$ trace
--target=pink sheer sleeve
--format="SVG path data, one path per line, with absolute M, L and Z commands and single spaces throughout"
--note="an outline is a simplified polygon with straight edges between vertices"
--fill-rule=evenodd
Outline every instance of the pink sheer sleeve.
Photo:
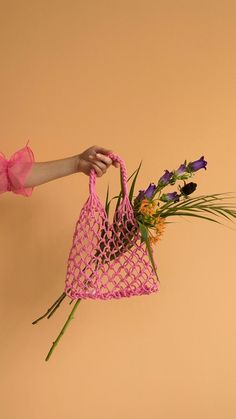
M 0 194 L 7 191 L 11 191 L 16 194 L 20 194 L 28 197 L 32 194 L 34 187 L 24 187 L 24 182 L 32 167 L 35 160 L 33 152 L 27 143 L 25 147 L 14 153 L 9 160 L 6 159 L 3 153 L 0 153 Z

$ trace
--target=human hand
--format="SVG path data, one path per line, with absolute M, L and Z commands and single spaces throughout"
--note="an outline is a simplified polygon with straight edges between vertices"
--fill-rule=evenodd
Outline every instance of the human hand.
M 112 151 L 96 145 L 94 145 L 78 155 L 77 166 L 77 171 L 85 174 L 89 176 L 91 169 L 95 169 L 97 177 L 103 176 L 106 172 L 108 168 L 112 165 L 117 168 L 119 167 L 119 164 L 116 160 L 115 162 L 106 155 L 112 152 Z

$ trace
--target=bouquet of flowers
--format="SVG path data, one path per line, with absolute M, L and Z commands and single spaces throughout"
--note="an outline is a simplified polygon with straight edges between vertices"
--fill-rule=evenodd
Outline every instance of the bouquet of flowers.
M 119 258 L 121 254 L 127 253 L 138 240 L 146 246 L 147 253 L 150 259 L 151 266 L 158 282 L 160 282 L 157 273 L 156 267 L 153 256 L 154 247 L 162 237 L 168 223 L 168 217 L 179 216 L 188 216 L 208 220 L 216 223 L 223 224 L 218 219 L 226 219 L 232 222 L 236 217 L 236 211 L 235 204 L 227 201 L 231 192 L 221 193 L 191 197 L 192 193 L 197 189 L 197 183 L 187 180 L 193 177 L 198 170 L 202 169 L 206 169 L 207 163 L 203 156 L 197 160 L 188 162 L 186 160 L 175 170 L 170 171 L 166 170 L 156 183 L 150 183 L 146 190 L 139 190 L 139 193 L 135 195 L 135 187 L 142 161 L 134 172 L 128 179 L 129 182 L 133 177 L 129 193 L 129 199 L 132 210 L 132 214 L 135 220 L 135 225 L 129 222 L 128 212 L 123 218 L 118 220 L 113 219 L 113 230 L 116 234 L 116 238 L 119 242 L 118 250 L 114 251 L 115 246 L 114 241 L 108 241 L 104 245 L 105 230 L 100 231 L 101 240 L 95 253 L 91 260 L 95 260 L 92 272 L 90 276 L 91 280 L 86 279 L 83 283 L 83 286 L 88 286 L 92 284 L 93 276 L 99 263 L 102 264 L 109 264 L 113 260 Z M 72 319 L 75 312 L 81 300 L 77 295 L 72 293 L 72 286 L 68 283 L 66 289 L 47 311 L 32 323 L 35 324 L 45 317 L 50 318 L 60 306 L 64 299 L 68 296 L 72 298 L 69 304 L 75 303 L 67 320 L 58 336 L 52 345 L 45 360 L 48 361 L 61 338 Z M 105 205 L 106 216 L 109 217 L 110 205 L 115 198 L 117 200 L 115 212 L 115 215 L 122 199 L 125 195 L 124 186 L 121 179 L 121 189 L 119 195 L 109 199 L 109 184 L 107 191 Z M 174 191 L 164 192 L 165 188 L 172 187 L 178 183 Z M 103 252 L 107 243 L 109 247 L 109 258 Z M 126 234 L 124 234 L 124 224 L 126 227 Z M 151 289 L 156 292 L 157 287 Z M 129 296 L 128 293 L 122 296 Z

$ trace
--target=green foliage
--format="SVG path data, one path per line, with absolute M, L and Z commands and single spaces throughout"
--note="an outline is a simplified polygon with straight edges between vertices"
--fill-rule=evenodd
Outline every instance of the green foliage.
M 121 199 L 123 190 L 122 186 L 121 189 L 121 190 L 118 196 L 117 204 L 116 205 L 115 211 L 117 210 L 120 204 Z M 136 174 L 140 167 L 134 171 L 128 179 L 128 181 Z M 113 197 L 115 198 L 111 198 L 113 199 L 117 198 L 117 197 Z M 141 163 L 140 164 L 141 166 Z
M 177 203 L 170 202 L 164 205 L 160 208 L 159 214 L 164 217 L 175 216 L 191 216 L 205 219 L 220 224 L 224 224 L 214 218 L 216 217 L 225 218 L 231 221 L 236 217 L 236 204 L 231 203 L 227 204 L 225 200 L 231 198 L 226 195 L 230 193 L 228 192 L 224 193 L 221 193 L 209 195 L 203 195 L 193 198 L 188 197 L 188 198 Z M 210 213 L 213 217 L 205 215 Z
M 141 242 L 145 242 L 149 257 L 154 271 L 156 275 L 158 281 L 160 282 L 156 269 L 155 264 L 153 257 L 152 251 L 148 236 L 148 231 L 147 227 L 140 222 L 138 221 L 139 226 L 141 234 Z
M 132 183 L 131 186 L 129 194 L 129 200 L 132 202 L 134 190 L 137 178 L 138 175 L 142 164 L 142 159 L 137 170 L 136 169 L 136 173 Z
M 107 191 L 105 205 L 105 210 L 108 218 L 109 212 L 110 202 L 108 202 L 109 194 L 109 186 L 108 184 Z

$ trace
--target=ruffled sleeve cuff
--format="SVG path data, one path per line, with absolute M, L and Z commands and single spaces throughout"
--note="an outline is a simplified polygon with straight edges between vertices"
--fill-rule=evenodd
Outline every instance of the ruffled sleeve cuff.
M 35 161 L 33 152 L 28 144 L 23 148 L 14 153 L 9 160 L 6 159 L 3 153 L 0 153 L 0 193 L 3 193 L 7 191 L 11 191 L 16 194 L 18 194 L 29 197 L 32 194 L 34 187 L 24 187 L 25 181 Z

